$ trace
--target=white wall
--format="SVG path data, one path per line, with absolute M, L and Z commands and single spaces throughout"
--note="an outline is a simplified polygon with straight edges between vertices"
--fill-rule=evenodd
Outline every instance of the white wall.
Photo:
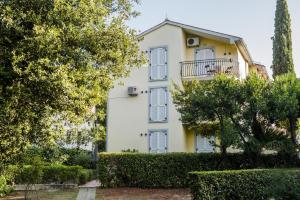
M 149 48 L 163 46 L 168 48 L 168 80 L 166 81 L 149 82 L 148 71 L 148 65 L 145 65 L 137 69 L 132 70 L 130 77 L 117 82 L 115 88 L 110 91 L 108 103 L 107 138 L 108 136 L 107 151 L 110 152 L 119 152 L 128 149 L 136 149 L 140 152 L 148 152 L 148 131 L 152 129 L 168 129 L 168 152 L 179 152 L 186 151 L 186 138 L 180 121 L 179 120 L 180 116 L 172 102 L 171 94 L 169 92 L 168 123 L 149 123 L 148 104 L 148 95 L 145 91 L 149 92 L 149 87 L 162 86 L 167 86 L 170 90 L 173 81 L 179 84 L 181 83 L 180 68 L 179 62 L 184 60 L 185 56 L 185 43 L 184 34 L 181 28 L 168 25 L 162 27 L 145 36 L 143 41 L 140 42 L 141 51 L 149 51 Z M 139 88 L 140 92 L 137 97 L 129 97 L 127 94 L 127 90 L 128 86 L 136 86 Z M 121 82 L 123 86 L 117 84 Z M 140 94 L 142 90 L 144 94 Z
M 243 79 L 245 79 L 249 72 L 248 65 L 248 64 L 244 58 L 243 57 L 239 50 L 238 51 L 238 55 L 239 69 L 239 73 L 240 77 L 238 78 Z

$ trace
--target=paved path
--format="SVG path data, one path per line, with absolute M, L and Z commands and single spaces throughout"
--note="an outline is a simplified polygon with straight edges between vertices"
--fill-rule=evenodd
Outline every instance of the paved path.
M 91 181 L 81 186 L 79 186 L 79 190 L 76 200 L 95 200 L 96 194 L 96 188 L 100 186 L 100 182 L 98 180 L 95 180 Z

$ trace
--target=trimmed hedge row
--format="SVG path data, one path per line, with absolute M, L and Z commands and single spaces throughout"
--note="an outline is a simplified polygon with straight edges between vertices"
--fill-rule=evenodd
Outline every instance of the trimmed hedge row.
M 71 183 L 82 184 L 92 179 L 93 174 L 93 170 L 87 169 L 82 168 L 84 167 L 78 166 L 67 166 L 59 164 L 52 164 L 50 165 L 45 165 L 41 167 L 41 179 L 38 183 L 59 183 L 57 184 L 66 183 Z M 34 174 L 33 170 L 34 170 L 31 165 L 27 165 L 20 169 L 19 169 L 17 173 L 15 178 L 15 182 L 19 184 L 28 183 L 28 181 L 32 179 L 31 178 L 32 174 Z
M 112 154 L 106 153 L 101 153 L 99 156 L 98 166 L 99 172 L 99 178 L 104 187 L 118 187 L 122 186 L 148 188 L 173 188 L 188 187 L 189 183 L 188 178 L 188 173 L 192 171 L 223 170 L 237 169 L 258 168 L 294 167 L 299 165 L 299 159 L 295 158 L 288 159 L 279 157 L 274 155 L 264 155 L 255 159 L 248 159 L 248 157 L 242 154 L 229 154 L 225 157 L 219 154 L 211 153 L 206 154 L 190 153 L 179 153 L 157 154 L 125 153 Z
M 190 186 L 193 199 L 198 200 L 206 199 L 213 200 L 225 200 L 230 199 L 234 200 L 239 199 L 296 199 L 294 200 L 300 199 L 300 169 L 291 169 L 287 170 L 281 169 L 257 169 L 255 170 L 246 170 L 224 171 L 200 172 L 193 172 L 189 174 L 190 180 Z

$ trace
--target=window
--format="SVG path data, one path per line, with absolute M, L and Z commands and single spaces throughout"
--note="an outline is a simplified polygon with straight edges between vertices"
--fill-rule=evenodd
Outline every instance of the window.
M 203 136 L 199 134 L 196 134 L 196 152 L 214 152 L 214 145 L 213 147 L 212 143 L 215 139 L 215 137 L 214 136 L 208 137 Z
M 204 48 L 202 49 L 197 49 L 195 53 L 195 60 L 208 60 L 215 59 L 215 54 L 214 49 L 210 48 Z
M 149 121 L 152 122 L 166 122 L 167 120 L 167 116 L 168 100 L 167 95 L 168 95 L 166 87 L 163 87 L 159 88 L 151 88 L 149 94 Z
M 158 48 L 154 48 L 150 49 L 150 56 L 149 54 L 150 59 L 150 63 L 149 78 L 150 81 L 163 80 L 167 80 L 167 48 L 164 48 L 160 47 Z
M 154 130 L 149 132 L 149 152 L 152 153 L 166 153 L 167 151 L 167 131 L 165 130 Z

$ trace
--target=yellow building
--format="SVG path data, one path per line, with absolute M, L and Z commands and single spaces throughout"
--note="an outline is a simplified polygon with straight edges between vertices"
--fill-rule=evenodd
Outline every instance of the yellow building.
M 243 79 L 248 75 L 251 70 L 260 73 L 258 64 L 254 63 L 243 39 L 239 37 L 195 27 L 175 22 L 166 19 L 165 21 L 147 30 L 139 35 L 140 39 L 140 50 L 144 52 L 148 55 L 148 63 L 141 67 L 133 70 L 128 78 L 119 80 L 109 94 L 107 110 L 107 152 L 120 152 L 123 150 L 134 149 L 140 152 L 162 153 L 165 152 L 211 152 L 216 150 L 210 145 L 209 141 L 215 138 L 205 138 L 193 132 L 186 132 L 180 120 L 180 115 L 176 110 L 169 92 L 171 85 L 174 83 L 181 85 L 182 81 L 194 79 L 207 80 L 213 78 L 215 74 L 220 73 L 235 74 L 239 79 Z

